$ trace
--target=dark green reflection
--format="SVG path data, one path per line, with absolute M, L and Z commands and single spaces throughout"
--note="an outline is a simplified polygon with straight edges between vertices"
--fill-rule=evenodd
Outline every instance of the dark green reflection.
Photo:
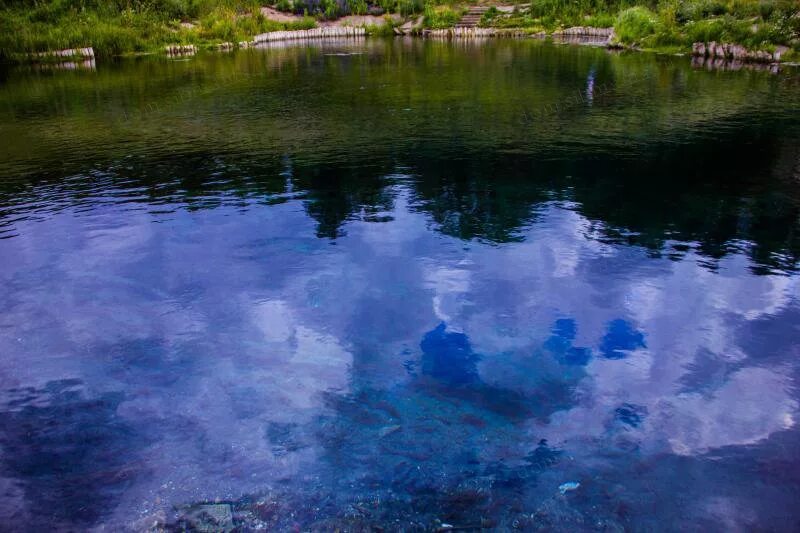
M 537 206 L 552 199 L 571 200 L 588 219 L 597 221 L 596 238 L 645 246 L 657 253 L 677 258 L 694 248 L 712 262 L 733 250 L 746 249 L 760 270 L 794 270 L 800 255 L 798 240 L 798 80 L 795 73 L 692 71 L 688 60 L 640 54 L 612 54 L 600 49 L 553 46 L 528 40 L 464 43 L 371 40 L 201 56 L 184 62 L 148 59 L 101 66 L 97 72 L 47 72 L 11 71 L 0 91 L 0 169 L 5 235 L 13 234 L 14 204 L 27 196 L 32 202 L 60 190 L 47 209 L 78 202 L 102 184 L 128 200 L 164 204 L 166 209 L 212 207 L 228 202 L 281 201 L 286 192 L 305 196 L 308 213 L 318 221 L 317 236 L 336 239 L 349 218 L 382 221 L 393 203 L 389 186 L 401 178 L 413 187 L 415 208 L 429 212 L 435 228 L 449 235 L 498 243 L 521 239 L 519 229 L 535 220 Z

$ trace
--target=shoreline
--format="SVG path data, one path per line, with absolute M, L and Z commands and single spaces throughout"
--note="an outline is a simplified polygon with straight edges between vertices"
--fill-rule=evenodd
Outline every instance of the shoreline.
M 175 44 L 165 46 L 164 51 L 167 58 L 183 58 L 190 57 L 201 51 L 229 52 L 236 49 L 263 48 L 266 44 L 294 41 L 318 41 L 354 38 L 383 38 L 397 37 L 440 40 L 534 39 L 556 43 L 600 47 L 612 50 L 644 52 L 675 56 L 688 56 L 694 59 L 692 65 L 727 70 L 737 70 L 745 66 L 770 68 L 782 65 L 794 66 L 799 64 L 782 58 L 789 47 L 778 47 L 776 51 L 750 50 L 736 43 L 698 42 L 693 44 L 691 50 L 679 51 L 623 45 L 616 40 L 614 28 L 574 27 L 549 32 L 543 31 L 533 32 L 525 28 L 486 28 L 482 27 L 464 28 L 419 29 L 383 36 L 370 33 L 366 27 L 328 25 L 309 29 L 268 32 L 256 35 L 249 41 L 215 43 L 204 46 Z M 96 56 L 92 46 L 29 54 L 15 63 L 21 64 L 54 66 L 67 65 L 74 69 L 76 65 L 87 65 L 93 69 L 96 65 Z M 155 55 L 156 51 L 132 54 L 123 54 L 118 57 L 131 57 Z
M 749 63 L 787 63 L 800 62 L 800 5 L 794 6 L 786 0 L 771 0 L 768 6 L 749 0 L 709 10 L 702 0 L 683 0 L 678 4 L 659 3 L 657 8 L 640 0 L 622 4 L 614 0 L 601 5 L 592 0 L 582 0 L 574 5 L 540 2 L 506 4 L 491 0 L 395 0 L 387 5 L 385 0 L 320 0 L 323 4 L 308 4 L 309 0 L 227 0 L 209 0 L 201 5 L 182 0 L 175 0 L 175 10 L 120 10 L 112 6 L 78 10 L 47 1 L 30 8 L 12 7 L 0 8 L 0 64 L 46 64 L 95 60 L 99 63 L 114 58 L 166 53 L 169 57 L 187 57 L 201 50 L 229 51 L 270 42 L 362 36 L 378 37 L 409 36 L 438 39 L 509 38 L 534 38 L 664 54 L 687 55 Z
M 625 3 L 613 1 L 599 4 L 592 0 L 569 5 L 535 0 L 529 3 L 505 4 L 490 0 L 392 0 L 361 0 L 356 1 L 322 0 L 324 4 L 308 4 L 306 0 L 272 0 L 272 4 L 253 0 L 209 0 L 201 4 L 175 0 L 173 9 L 121 10 L 112 6 L 78 9 L 48 1 L 26 8 L 13 2 L 0 10 L 0 63 L 49 63 L 90 58 L 74 50 L 90 48 L 98 63 L 112 58 L 166 53 L 171 56 L 184 56 L 203 49 L 227 50 L 250 47 L 258 42 L 346 36 L 351 33 L 379 37 L 410 35 L 441 39 L 460 39 L 494 37 L 532 37 L 562 40 L 606 39 L 595 44 L 609 47 L 765 63 L 800 61 L 800 7 L 787 0 L 743 0 L 709 9 L 701 0 L 683 0 L 678 4 L 659 3 L 657 8 L 641 0 Z

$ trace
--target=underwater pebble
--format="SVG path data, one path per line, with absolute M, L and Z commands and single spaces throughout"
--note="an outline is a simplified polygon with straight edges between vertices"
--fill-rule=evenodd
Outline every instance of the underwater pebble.
M 232 508 L 230 504 L 222 503 L 216 503 L 212 504 L 201 504 L 193 506 L 184 514 L 181 521 L 183 526 L 192 531 L 204 532 L 225 533 L 232 531 L 234 528 Z
M 572 481 L 573 482 L 568 482 L 561 484 L 558 488 L 558 489 L 561 494 L 565 494 L 566 492 L 575 490 L 579 488 L 581 483 Z
M 379 433 L 379 437 L 384 437 L 394 433 L 402 429 L 400 425 L 394 425 L 392 426 L 387 426 L 380 429 Z

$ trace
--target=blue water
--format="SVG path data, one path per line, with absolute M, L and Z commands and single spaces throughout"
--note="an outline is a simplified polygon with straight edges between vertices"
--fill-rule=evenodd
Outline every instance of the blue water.
M 427 530 L 446 526 L 555 531 L 796 530 L 800 527 L 800 433 L 798 427 L 800 360 L 800 121 L 796 73 L 691 71 L 689 61 L 518 41 L 462 45 L 384 42 L 258 51 L 172 63 L 152 59 L 81 72 L 7 73 L 0 98 L 0 323 L 0 529 L 28 531 L 178 527 L 199 503 L 228 505 L 240 530 Z M 615 90 L 530 124 L 519 92 L 545 90 L 553 102 L 569 89 L 585 90 L 589 73 L 594 87 L 611 83 Z M 187 86 L 193 90 L 149 110 L 142 95 L 166 98 Z

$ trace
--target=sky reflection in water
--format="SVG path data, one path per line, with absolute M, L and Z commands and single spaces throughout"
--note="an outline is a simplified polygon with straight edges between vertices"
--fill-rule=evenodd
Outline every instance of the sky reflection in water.
M 324 162 L 298 169 L 282 158 L 269 204 L 261 194 L 206 192 L 207 210 L 173 198 L 159 202 L 149 185 L 133 180 L 125 195 L 150 194 L 149 200 L 118 201 L 123 186 L 98 178 L 86 203 L 69 185 L 45 183 L 35 192 L 5 192 L 3 202 L 14 229 L 0 241 L 0 345 L 1 523 L 23 526 L 83 527 L 99 524 L 140 528 L 163 510 L 174 520 L 176 505 L 219 499 L 234 501 L 237 518 L 279 529 L 377 523 L 434 524 L 435 518 L 453 524 L 552 529 L 721 529 L 762 526 L 788 531 L 799 524 L 794 505 L 800 495 L 798 451 L 798 278 L 787 258 L 798 251 L 790 235 L 780 261 L 768 265 L 754 249 L 772 242 L 723 239 L 724 253 L 705 253 L 714 241 L 700 221 L 693 226 L 707 241 L 676 240 L 669 229 L 648 232 L 618 224 L 638 192 L 620 193 L 620 203 L 575 200 L 595 177 L 570 185 L 524 182 L 524 169 L 473 170 L 470 179 L 424 150 L 412 167 L 376 174 L 369 166 L 331 182 L 306 177 L 338 168 Z M 37 211 L 30 198 L 68 200 L 57 212 Z M 581 486 L 562 495 L 558 486 L 573 480 Z M 725 193 L 760 199 L 750 189 Z M 504 199 L 505 186 L 521 198 Z

